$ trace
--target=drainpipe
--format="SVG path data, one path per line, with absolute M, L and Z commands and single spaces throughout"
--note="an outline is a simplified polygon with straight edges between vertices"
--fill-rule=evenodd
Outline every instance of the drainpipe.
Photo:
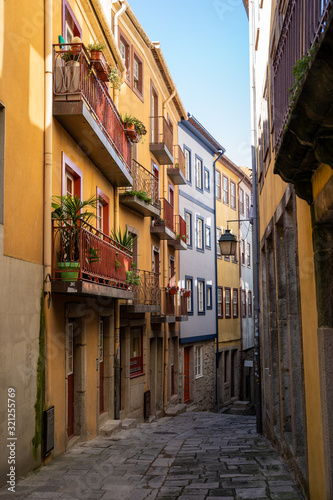
M 240 353 L 241 361 L 240 378 L 239 391 L 240 399 L 243 400 L 243 379 L 244 375 L 243 358 L 243 324 L 242 319 L 241 302 L 242 298 L 241 293 L 240 294 L 239 299 L 239 309 L 240 315 L 239 313 L 240 321 L 240 331 L 241 349 Z M 239 259 L 239 282 L 241 286 L 242 284 L 242 275 L 241 271 L 242 267 L 241 263 L 241 259 Z M 245 178 L 245 174 L 243 174 L 242 177 L 237 184 L 237 190 L 239 194 L 239 191 L 240 184 Z M 241 234 L 241 220 L 239 220 L 239 228 L 238 226 L 239 233 L 239 237 Z M 240 285 L 240 292 L 241 292 L 242 292 L 242 288 Z M 244 191 L 244 195 L 245 197 L 245 193 Z M 239 216 L 240 218 L 240 213 Z
M 120 4 L 122 5 L 119 11 L 115 14 L 114 19 L 114 36 L 117 44 L 118 46 L 118 20 L 121 15 L 126 11 L 126 6 L 125 2 L 122 1 L 124 0 L 119 0 Z M 114 1 L 113 3 L 115 3 Z
M 249 42 L 250 64 L 250 84 L 251 90 L 250 94 L 251 102 L 251 145 L 252 167 L 253 191 L 253 215 L 254 237 L 253 241 L 254 253 L 254 326 L 255 333 L 254 344 L 254 367 L 255 387 L 256 409 L 256 425 L 257 433 L 262 433 L 262 413 L 261 390 L 261 371 L 260 348 L 260 323 L 259 319 L 260 311 L 259 282 L 259 227 L 258 194 L 257 161 L 256 147 L 257 143 L 256 122 L 256 98 L 255 75 L 255 11 L 254 0 L 249 0 Z
M 217 412 L 219 413 L 220 408 L 219 399 L 219 346 L 218 323 L 218 302 L 217 291 L 218 281 L 217 258 L 217 252 L 216 229 L 217 225 L 216 208 L 216 163 L 221 157 L 225 152 L 224 150 L 218 150 L 219 156 L 214 160 L 213 165 L 214 187 L 214 222 L 215 234 L 214 238 L 215 244 L 215 278 L 216 284 L 215 289 L 216 321 L 216 390 Z

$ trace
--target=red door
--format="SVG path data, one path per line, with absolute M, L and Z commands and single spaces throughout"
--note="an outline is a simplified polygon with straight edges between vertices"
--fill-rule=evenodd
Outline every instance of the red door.
M 103 393 L 104 379 L 104 335 L 103 320 L 100 320 L 99 325 L 99 375 L 100 373 L 99 380 L 99 412 L 100 414 L 104 412 L 104 397 Z
M 184 351 L 184 402 L 188 402 L 190 400 L 189 387 L 189 348 L 185 348 Z
M 74 361 L 73 350 L 74 346 L 73 339 L 73 331 L 74 327 L 73 323 L 69 323 L 68 326 L 67 351 L 67 380 L 68 384 L 67 393 L 68 402 L 67 423 L 67 435 L 69 440 L 74 434 Z

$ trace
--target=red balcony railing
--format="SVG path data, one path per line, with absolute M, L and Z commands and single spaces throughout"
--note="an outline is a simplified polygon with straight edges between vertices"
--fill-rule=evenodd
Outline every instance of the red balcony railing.
M 141 270 L 134 270 L 133 272 L 139 275 L 140 279 L 139 284 L 133 287 L 134 291 L 134 304 L 155 305 L 161 305 L 161 292 L 159 284 L 159 274 L 153 272 Z
M 120 188 L 120 192 L 125 193 L 125 191 L 146 193 L 148 197 L 152 199 L 152 205 L 157 208 L 160 208 L 159 192 L 158 185 L 158 178 L 135 160 L 132 160 L 132 173 L 133 183 L 132 187 L 126 188 Z
M 54 44 L 53 49 L 54 101 L 73 101 L 82 100 L 85 102 L 94 118 L 121 159 L 126 166 L 127 170 L 131 173 L 131 145 L 124 131 L 123 123 L 119 114 L 110 96 L 106 85 L 102 84 L 90 60 L 88 52 L 83 44 Z
M 279 149 L 284 129 L 289 117 L 290 112 L 289 101 L 289 94 L 288 89 L 292 87 L 294 80 L 292 73 L 293 68 L 298 60 L 302 58 L 318 40 L 322 32 L 324 32 L 331 9 L 333 4 L 333 0 L 289 0 L 289 2 L 277 48 L 273 62 L 274 78 L 274 115 L 275 131 L 275 146 L 277 150 Z
M 185 177 L 186 177 L 185 166 L 185 156 L 180 146 L 178 145 L 174 145 L 174 164 L 168 167 L 171 168 L 179 168 Z
M 174 232 L 174 209 L 172 205 L 165 199 L 162 199 L 162 214 L 161 216 L 164 221 L 164 223 L 170 230 Z
M 52 251 L 52 279 L 57 280 L 68 280 L 69 273 L 72 272 L 70 265 L 76 263 L 78 275 L 76 279 L 71 278 L 70 281 L 94 281 L 101 284 L 116 287 L 128 288 L 126 271 L 131 270 L 132 258 L 132 253 L 126 248 L 89 224 L 84 223 L 77 225 L 73 225 L 72 221 L 64 221 L 53 219 L 52 222 L 53 240 Z
M 178 238 L 186 242 L 186 223 L 184 219 L 179 215 L 175 215 L 174 217 L 175 221 L 175 225 L 174 225 L 177 238 Z
M 166 119 L 162 116 L 152 116 L 151 119 L 151 127 L 152 131 L 151 142 L 153 144 L 165 144 L 171 155 L 173 151 L 173 132 Z
M 169 290 L 165 288 L 165 316 L 174 316 L 178 317 L 183 316 L 188 316 L 187 307 L 187 298 L 184 293 L 179 290 L 174 294 Z

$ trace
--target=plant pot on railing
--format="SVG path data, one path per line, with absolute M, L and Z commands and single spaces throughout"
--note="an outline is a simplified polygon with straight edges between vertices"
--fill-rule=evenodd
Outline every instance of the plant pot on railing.
M 177 294 L 177 293 L 179 289 L 179 287 L 175 286 L 171 286 L 168 284 L 166 288 L 167 293 L 171 294 L 169 295 L 173 295 Z

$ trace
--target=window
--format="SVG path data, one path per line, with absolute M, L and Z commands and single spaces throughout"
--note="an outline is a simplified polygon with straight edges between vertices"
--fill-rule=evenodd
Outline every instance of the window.
M 209 191 L 210 189 L 210 174 L 208 169 L 206 167 L 204 170 L 204 187 L 206 191 Z
M 233 318 L 238 318 L 238 291 L 237 289 L 233 289 Z
M 211 249 L 211 229 L 210 227 L 206 225 L 205 228 L 205 244 L 206 248 Z
M 218 286 L 217 289 L 217 310 L 218 318 L 223 318 L 223 287 Z
M 229 205 L 229 180 L 227 177 L 223 175 L 223 203 L 227 205 Z
M 143 337 L 141 328 L 131 328 L 130 337 L 130 376 L 132 377 L 143 374 Z
M 250 291 L 248 291 L 248 317 L 251 318 L 252 316 L 252 292 Z
M 246 318 L 246 291 L 244 290 L 242 290 L 242 317 L 245 318 Z
M 70 43 L 73 37 L 77 36 L 82 39 L 82 30 L 79 23 L 74 14 L 74 13 L 67 0 L 63 0 L 63 13 L 62 17 L 63 21 L 62 29 L 63 33 L 62 33 L 66 43 Z
M 109 199 L 97 186 L 97 198 L 98 196 L 97 211 L 96 224 L 98 230 L 107 235 L 110 233 L 109 228 Z
M 193 278 L 191 277 L 185 277 L 185 289 L 191 291 L 191 293 L 187 299 L 187 311 L 189 315 L 193 315 Z
M 205 298 L 204 294 L 205 288 L 205 281 L 201 279 L 198 279 L 198 314 L 205 314 Z
M 126 82 L 130 84 L 131 77 L 130 64 L 130 45 L 126 38 L 125 38 L 123 34 L 120 34 L 119 41 L 119 51 L 122 59 L 126 68 Z
M 230 299 L 231 289 L 227 287 L 225 287 L 225 318 L 231 318 L 231 308 Z
M 240 188 L 239 191 L 239 207 L 240 215 L 244 215 L 244 193 L 243 189 Z
M 191 152 L 186 148 L 184 148 L 185 162 L 185 177 L 188 182 L 191 182 Z
M 221 172 L 217 170 L 216 171 L 216 199 L 220 200 L 221 202 Z
M 198 190 L 202 190 L 202 161 L 201 159 L 196 157 L 196 187 Z
M 219 228 L 216 228 L 216 238 L 217 252 L 217 256 L 221 258 L 222 258 L 221 254 L 221 250 L 219 244 L 219 240 L 221 236 L 222 232 L 223 231 Z
M 62 151 L 62 195 L 68 195 L 73 196 L 77 195 L 82 201 L 82 170 Z
M 206 296 L 207 294 L 207 299 L 206 304 L 207 302 L 207 310 L 211 310 L 212 308 L 212 285 L 207 285 Z
M 136 53 L 134 53 L 133 58 L 133 89 L 135 93 L 139 95 L 139 97 L 142 97 L 143 93 L 143 65 L 142 61 Z
M 245 196 L 245 200 L 246 218 L 249 219 L 250 207 L 250 203 L 249 196 L 247 193 Z
M 186 231 L 186 242 L 188 246 L 192 246 L 192 215 L 191 213 L 186 211 L 185 213 Z
M 202 218 L 197 217 L 197 240 L 197 249 L 202 251 L 204 250 L 203 243 L 203 220 Z
M 240 249 L 241 257 L 240 255 L 241 263 L 241 264 L 245 266 L 245 244 L 244 240 L 241 240 L 240 245 Z
M 202 352 L 202 346 L 198 347 L 197 345 L 195 348 L 195 378 L 197 378 L 202 377 L 203 373 L 203 369 L 202 365 L 203 361 Z
M 232 209 L 236 210 L 236 186 L 234 182 L 232 181 L 230 181 L 230 205 Z
M 250 243 L 247 242 L 247 250 L 246 254 L 247 266 L 249 269 L 251 266 L 251 250 Z

